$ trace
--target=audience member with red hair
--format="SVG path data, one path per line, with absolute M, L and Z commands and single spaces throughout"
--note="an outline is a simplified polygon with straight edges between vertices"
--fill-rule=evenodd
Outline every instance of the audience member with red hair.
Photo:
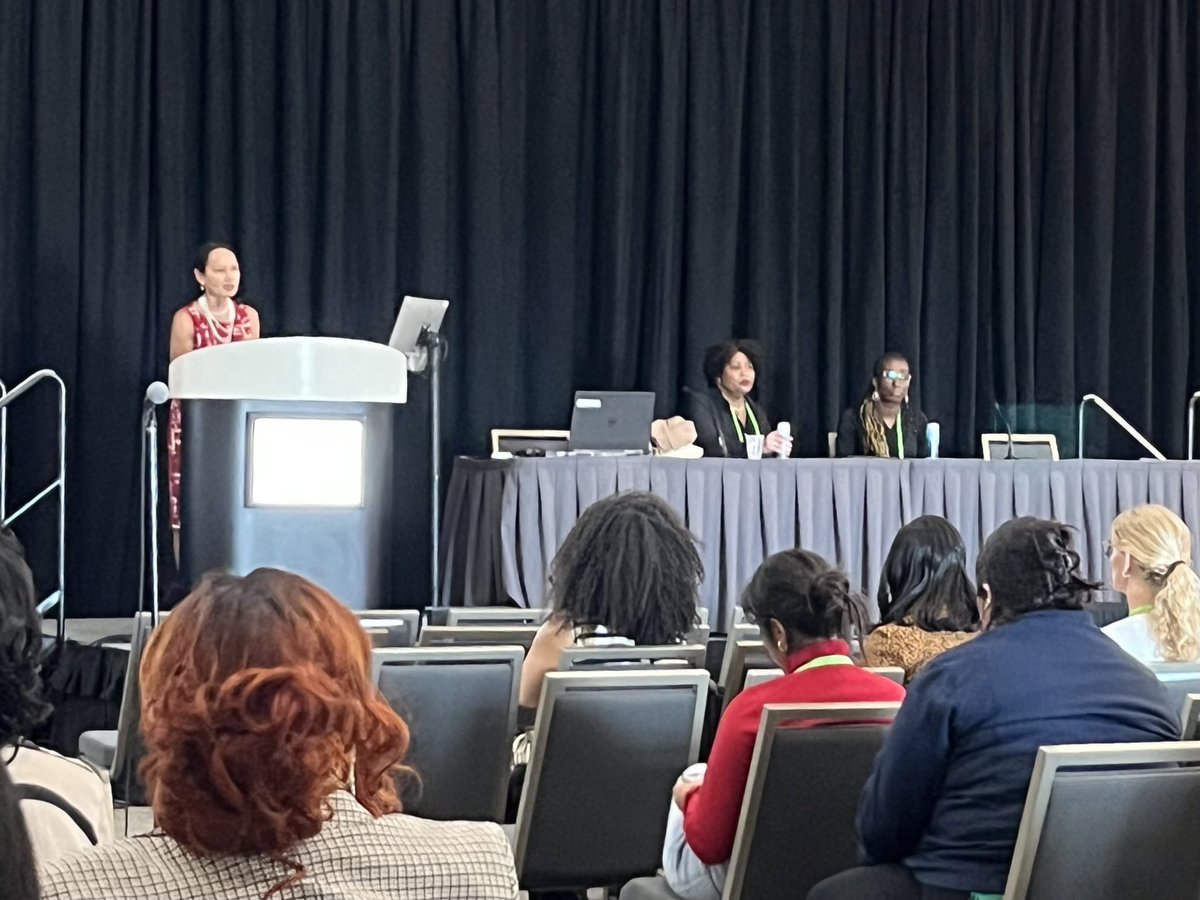
M 207 579 L 156 629 L 141 664 L 142 724 L 147 753 L 140 770 L 159 826 L 153 834 L 71 854 L 41 869 L 44 898 L 190 898 L 212 900 L 253 897 L 310 898 L 515 898 L 517 889 L 510 848 L 499 826 L 485 823 L 433 822 L 400 815 L 395 780 L 408 774 L 401 763 L 410 737 L 403 721 L 380 699 L 370 679 L 370 643 L 353 614 L 322 589 L 295 574 L 262 568 L 245 577 L 220 576 Z

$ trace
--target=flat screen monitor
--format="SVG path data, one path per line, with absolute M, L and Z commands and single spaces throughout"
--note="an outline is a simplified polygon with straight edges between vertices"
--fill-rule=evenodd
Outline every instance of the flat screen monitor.
M 257 415 L 250 417 L 248 446 L 247 505 L 256 507 L 360 508 L 364 502 L 364 422 L 358 418 L 342 417 L 335 418 Z

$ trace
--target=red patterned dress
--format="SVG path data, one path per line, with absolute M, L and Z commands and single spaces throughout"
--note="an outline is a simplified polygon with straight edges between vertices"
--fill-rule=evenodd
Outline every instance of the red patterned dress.
M 193 350 L 239 341 L 256 338 L 252 328 L 253 309 L 247 305 L 232 301 L 234 308 L 234 316 L 230 325 L 215 319 L 211 322 L 201 309 L 198 301 L 193 301 L 186 308 L 193 324 Z M 181 443 L 182 419 L 179 401 L 173 399 L 170 403 L 168 437 L 168 461 L 170 514 L 171 526 L 176 529 L 180 527 Z

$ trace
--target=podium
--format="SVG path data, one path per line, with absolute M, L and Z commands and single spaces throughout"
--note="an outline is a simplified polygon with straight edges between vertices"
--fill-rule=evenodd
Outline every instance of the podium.
M 380 343 L 322 337 L 285 337 L 233 343 L 197 350 L 175 359 L 169 370 L 170 395 L 182 405 L 180 574 L 189 588 L 206 572 L 217 570 L 243 575 L 260 566 L 288 569 L 311 579 L 355 610 L 379 607 L 386 597 L 389 558 L 388 543 L 392 497 L 393 408 L 407 400 L 406 355 Z

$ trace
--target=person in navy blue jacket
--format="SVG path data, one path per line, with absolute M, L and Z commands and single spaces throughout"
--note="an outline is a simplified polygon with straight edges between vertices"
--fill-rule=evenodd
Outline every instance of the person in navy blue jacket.
M 852 869 L 822 882 L 809 893 L 809 900 L 870 897 L 876 900 L 945 900 L 1003 893 L 1037 750 L 1045 745 L 1178 740 L 1180 720 L 1155 676 L 1104 635 L 1081 606 L 1095 586 L 1081 578 L 1069 528 L 1058 523 L 1025 516 L 1002 525 L 986 542 L 977 561 L 978 602 L 985 633 L 937 657 L 915 678 L 863 792 L 857 822 L 862 851 L 871 865 Z

